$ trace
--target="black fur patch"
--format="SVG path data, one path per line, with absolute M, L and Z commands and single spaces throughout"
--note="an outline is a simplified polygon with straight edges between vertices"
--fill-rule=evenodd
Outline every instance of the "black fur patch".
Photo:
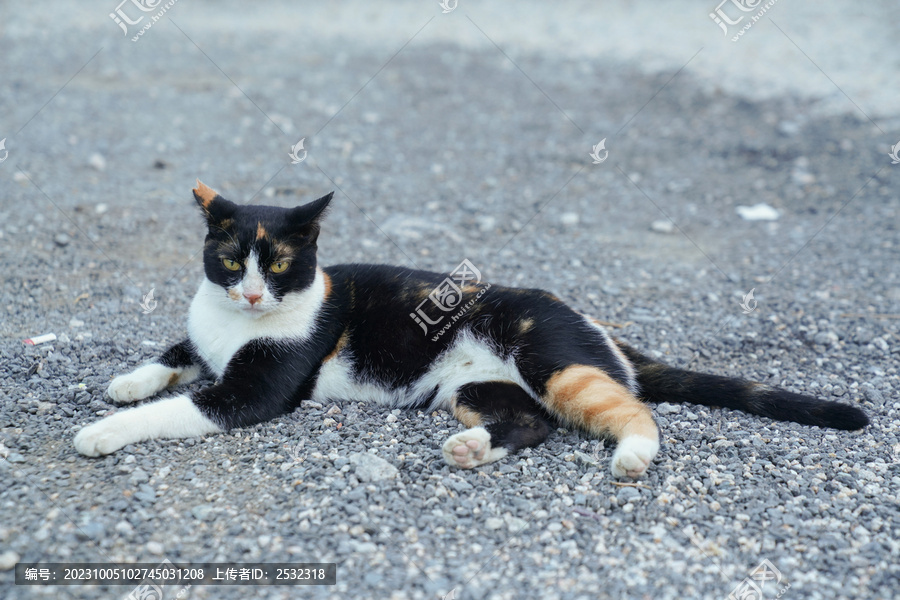
M 519 386 L 508 382 L 485 382 L 465 385 L 458 392 L 457 404 L 480 414 L 485 421 L 485 429 L 491 434 L 491 447 L 503 447 L 512 453 L 524 448 L 538 445 L 546 439 L 551 431 L 550 424 L 552 417 Z
M 653 360 L 621 342 L 617 342 L 628 358 L 638 368 L 638 379 L 644 398 L 652 402 L 688 403 L 729 408 L 784 421 L 845 430 L 854 430 L 864 428 L 870 423 L 865 413 L 857 407 L 793 393 L 782 389 L 721 376 L 700 373 L 673 368 Z

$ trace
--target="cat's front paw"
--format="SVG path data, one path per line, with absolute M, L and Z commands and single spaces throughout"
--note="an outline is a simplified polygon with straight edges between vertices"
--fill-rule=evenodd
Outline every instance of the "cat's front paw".
M 659 450 L 659 444 L 656 440 L 641 436 L 634 435 L 621 439 L 613 455 L 611 467 L 612 474 L 616 477 L 628 477 L 636 479 L 644 474 Z
M 128 444 L 131 440 L 121 425 L 113 417 L 109 417 L 84 428 L 74 437 L 74 446 L 80 454 L 91 457 L 96 457 L 112 453 Z
M 128 403 L 147 398 L 166 388 L 172 380 L 173 377 L 177 377 L 177 370 L 158 364 L 150 364 L 139 368 L 131 373 L 114 378 L 107 389 L 107 395 L 117 403 Z
M 456 434 L 447 439 L 443 446 L 442 450 L 445 460 L 450 466 L 467 469 L 498 460 L 508 453 L 505 448 L 492 448 L 490 441 L 490 434 L 482 427 L 476 427 Z

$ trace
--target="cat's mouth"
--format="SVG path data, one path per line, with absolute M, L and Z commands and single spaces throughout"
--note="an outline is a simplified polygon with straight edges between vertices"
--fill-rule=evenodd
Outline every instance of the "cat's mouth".
M 257 302 L 252 304 L 248 302 L 243 302 L 239 304 L 240 310 L 248 314 L 259 315 L 263 314 L 269 311 L 271 307 L 266 304 L 265 306 L 262 302 Z

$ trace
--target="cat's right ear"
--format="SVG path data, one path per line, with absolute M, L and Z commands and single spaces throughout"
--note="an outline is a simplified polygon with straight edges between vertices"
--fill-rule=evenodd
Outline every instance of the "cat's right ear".
M 225 199 L 214 190 L 201 182 L 197 179 L 197 187 L 193 189 L 193 194 L 196 201 L 203 211 L 209 224 L 211 225 L 223 221 L 232 217 L 237 207 L 235 204 Z

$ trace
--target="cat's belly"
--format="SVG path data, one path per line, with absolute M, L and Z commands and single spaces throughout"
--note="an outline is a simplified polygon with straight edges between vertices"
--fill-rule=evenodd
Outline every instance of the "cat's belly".
M 325 362 L 320 369 L 312 395 L 313 399 L 320 402 L 336 400 L 369 401 L 392 407 L 410 407 L 428 403 L 428 410 L 449 407 L 457 389 L 469 383 L 488 381 L 507 381 L 516 383 L 537 399 L 535 394 L 524 381 L 512 359 L 502 360 L 488 344 L 468 333 L 461 333 L 447 350 L 437 358 L 429 369 L 411 384 L 404 386 L 392 386 L 367 373 L 365 366 L 354 359 L 352 348 L 345 348 L 335 357 Z

